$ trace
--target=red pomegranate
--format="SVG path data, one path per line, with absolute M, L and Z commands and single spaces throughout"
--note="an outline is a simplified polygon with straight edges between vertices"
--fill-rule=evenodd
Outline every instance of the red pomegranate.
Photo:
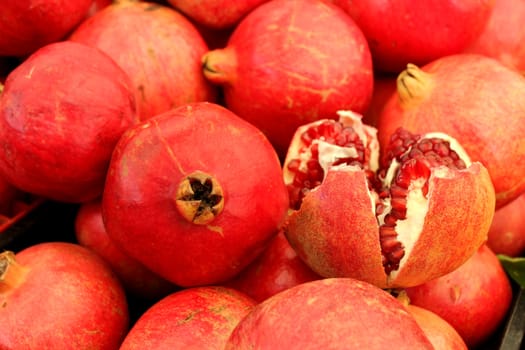
M 241 19 L 258 6 L 263 3 L 268 2 L 268 0 L 202 0 L 197 2 L 193 1 L 175 0 L 167 0 L 168 3 L 198 23 L 208 28 L 219 29 L 231 28 L 238 24 Z
M 525 191 L 525 145 L 525 124 L 522 119 L 525 114 L 525 77 L 494 59 L 479 55 L 469 54 L 459 54 L 439 59 L 420 68 L 411 64 L 398 77 L 397 91 L 385 105 L 378 121 L 378 134 L 381 146 L 387 145 L 390 134 L 400 126 L 416 133 L 439 131 L 449 134 L 460 142 L 472 159 L 485 165 L 495 186 L 497 207 L 501 207 Z
M 525 28 L 522 23 L 525 23 L 525 2 L 522 0 L 505 0 L 503 1 L 495 1 L 493 10 L 490 18 L 482 33 L 472 44 L 468 46 L 464 52 L 483 54 L 497 59 L 504 64 L 525 74 L 525 47 L 523 44 L 525 41 Z
M 201 101 L 215 101 L 217 89 L 204 78 L 201 68 L 201 58 L 209 49 L 197 28 L 184 16 L 170 7 L 147 1 L 120 1 L 106 7 L 84 22 L 70 35 L 69 40 L 97 47 L 114 59 L 132 79 L 135 91 L 140 118 L 144 120 L 182 104 Z
M 24 57 L 31 54 L 38 49 L 48 44 L 59 41 L 65 38 L 68 33 L 84 20 L 92 3 L 93 0 L 52 0 L 40 1 L 19 0 L 15 1 L 2 1 L 0 4 L 0 36 L 0 56 L 13 56 Z
M 290 245 L 283 232 L 281 230 L 272 240 L 268 246 L 259 257 L 232 280 L 227 282 L 225 285 L 236 289 L 246 294 L 258 302 L 262 302 L 271 296 L 296 285 L 321 278 L 322 277 L 314 272 L 300 259 L 295 251 Z
M 373 74 L 370 54 L 366 40 L 358 26 L 339 8 L 325 1 L 311 0 L 277 0 L 262 4 L 249 13 L 235 28 L 225 48 L 209 51 L 203 58 L 204 74 L 210 81 L 223 87 L 226 106 L 235 113 L 261 129 L 268 137 L 276 149 L 280 157 L 284 158 L 292 136 L 298 126 L 322 118 L 337 118 L 336 111 L 340 109 L 350 109 L 361 113 L 369 106 L 373 88 Z
M 160 350 L 177 349 L 189 349 L 209 350 L 222 349 L 232 331 L 241 319 L 246 316 L 256 304 L 253 300 L 238 291 L 228 288 L 213 286 L 204 286 L 185 289 L 171 294 L 154 304 L 142 314 L 128 333 L 119 350 L 141 350 L 145 348 Z
M 525 251 L 525 228 L 523 214 L 525 210 L 525 194 L 522 194 L 511 202 L 496 210 L 488 235 L 487 245 L 494 253 L 507 255 L 511 257 L 515 257 L 522 256 Z
M 396 93 L 397 87 L 397 76 L 393 75 L 377 74 L 374 77 L 374 87 L 371 101 L 367 110 L 363 114 L 363 123 L 375 127 L 377 127 L 378 120 L 382 110 L 387 101 L 391 98 L 392 95 Z
M 127 253 L 161 276 L 175 284 L 183 287 L 220 283 L 232 278 L 256 258 L 277 233 L 286 213 L 288 202 L 287 190 L 283 183 L 279 160 L 268 139 L 256 128 L 227 109 L 217 104 L 202 102 L 182 106 L 143 122 L 125 133 L 116 147 L 111 161 L 102 201 L 103 217 L 107 232 L 111 239 Z
M 21 191 L 15 187 L 10 183 L 6 180 L 4 176 L 0 175 L 0 217 L 2 216 L 7 217 L 11 217 L 14 213 L 14 207 L 15 201 L 20 194 Z
M 492 335 L 503 322 L 512 302 L 512 288 L 509 279 L 495 254 L 484 244 L 467 262 L 449 274 L 423 284 L 405 289 L 411 304 L 427 309 L 438 315 L 452 325 L 470 348 L 476 348 Z
M 253 308 L 239 323 L 232 333 L 226 345 L 225 350 L 264 349 L 348 349 L 349 347 L 357 349 L 367 349 L 406 348 L 407 343 L 415 349 L 433 349 L 431 344 L 415 320 L 401 303 L 387 292 L 367 283 L 347 278 L 335 278 L 318 280 L 304 283 L 278 293 Z
M 360 116 L 349 111 L 340 111 L 340 121 L 325 119 L 304 125 L 297 129 L 283 167 L 284 178 L 289 190 L 290 205 L 293 210 L 283 228 L 290 243 L 307 265 L 323 277 L 350 277 L 366 281 L 382 288 L 393 288 L 417 285 L 452 271 L 468 259 L 485 240 L 494 212 L 495 194 L 488 172 L 480 162 L 471 162 L 461 145 L 444 133 L 429 133 L 417 135 L 399 128 L 391 137 L 390 143 L 384 151 L 388 156 L 381 165 L 378 160 L 378 149 L 375 128 L 362 124 Z
M 9 182 L 22 191 L 65 202 L 81 202 L 93 199 L 101 195 L 111 154 L 122 133 L 132 125 L 138 122 L 132 85 L 126 73 L 110 58 L 99 50 L 79 43 L 64 41 L 45 46 L 37 51 L 10 73 L 0 98 L 0 137 L 2 144 L 0 151 L 0 170 Z
M 97 199 L 92 201 L 83 203 L 79 208 L 75 218 L 75 238 L 79 244 L 93 251 L 106 261 L 119 278 L 127 292 L 134 296 L 150 300 L 157 300 L 175 291 L 176 287 L 171 283 L 158 276 L 145 267 L 140 263 L 123 252 L 110 238 L 105 229 L 102 216 L 101 200 Z
M 105 262 L 89 250 L 73 243 L 55 242 L 46 242 L 31 246 L 17 253 L 6 251 L 0 253 L 0 322 L 2 328 L 0 335 L 0 349 L 94 349 L 117 350 L 128 329 L 128 308 L 126 297 L 119 281 Z
M 450 0 L 431 0 L 415 2 L 411 0 L 331 0 L 337 5 L 344 9 L 355 21 L 362 30 L 368 41 L 374 62 L 374 68 L 380 71 L 399 73 L 410 63 L 418 65 L 422 65 L 444 56 L 460 53 L 481 34 L 491 15 L 495 0 L 464 0 L 460 1 Z

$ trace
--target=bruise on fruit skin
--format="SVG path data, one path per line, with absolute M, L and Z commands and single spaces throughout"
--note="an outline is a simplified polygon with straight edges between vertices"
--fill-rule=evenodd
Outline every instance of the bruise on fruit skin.
M 179 212 L 184 218 L 190 222 L 201 225 L 208 224 L 218 215 L 222 212 L 224 205 L 224 201 L 223 190 L 215 178 L 201 171 L 196 171 L 186 177 L 179 185 L 176 195 L 176 205 Z M 219 234 L 223 231 L 218 230 Z

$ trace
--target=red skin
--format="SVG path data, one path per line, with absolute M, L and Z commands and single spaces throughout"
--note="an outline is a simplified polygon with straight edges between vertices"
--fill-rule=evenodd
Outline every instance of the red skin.
M 185 287 L 208 284 L 222 283 L 232 278 L 256 258 L 275 234 L 285 217 L 288 204 L 288 194 L 282 178 L 281 167 L 275 151 L 269 142 L 259 130 L 220 105 L 202 102 L 179 107 L 142 123 L 127 131 L 116 146 L 110 165 L 102 202 L 103 217 L 108 235 L 127 253 L 161 276 L 177 285 Z M 179 186 L 197 171 L 209 174 L 222 188 L 224 207 L 218 215 L 212 215 L 211 221 L 199 224 L 187 219 L 177 200 Z
M 493 12 L 484 30 L 481 34 L 470 46 L 466 48 L 465 52 L 476 53 L 483 54 L 498 59 L 504 64 L 525 74 L 525 47 L 522 42 L 525 42 L 525 30 L 523 24 L 525 21 L 525 2 L 521 0 L 506 0 L 504 1 L 495 1 Z
M 139 115 L 142 121 L 182 104 L 201 101 L 215 101 L 217 90 L 203 77 L 201 58 L 208 50 L 207 44 L 195 26 L 184 16 L 170 7 L 149 2 L 121 1 L 108 6 L 84 22 L 70 35 L 69 40 L 75 41 L 99 48 L 115 60 L 132 79 L 135 90 Z
M 482 162 L 490 173 L 496 192 L 496 207 L 501 207 L 514 199 L 525 190 L 525 159 L 522 155 L 525 148 L 525 124 L 522 119 L 525 114 L 525 77 L 495 60 L 482 55 L 466 54 L 459 54 L 441 58 L 417 69 L 412 69 L 411 74 L 414 78 L 405 75 L 405 84 L 399 84 L 397 92 L 386 103 L 378 121 L 378 136 L 382 149 L 386 148 L 390 135 L 400 126 L 416 133 L 441 131 L 455 138 L 464 148 L 471 159 Z
M 375 349 L 402 348 L 409 344 L 415 349 L 432 349 L 432 345 L 414 319 L 402 304 L 390 294 L 369 284 L 356 280 L 342 278 L 318 280 L 301 284 L 279 293 L 259 304 L 242 320 L 233 331 L 224 350 L 265 349 L 349 349 L 349 342 L 356 349 Z
M 75 220 L 75 232 L 76 238 L 79 244 L 93 251 L 103 258 L 111 267 L 120 279 L 127 291 L 136 296 L 151 300 L 157 300 L 176 290 L 175 286 L 167 281 L 161 278 L 142 265 L 142 264 L 126 255 L 109 237 L 105 229 L 102 217 L 101 200 L 94 200 L 94 201 L 83 203 L 80 207 Z
M 371 57 L 366 40 L 358 27 L 343 11 L 329 3 L 315 0 L 299 0 L 289 1 L 279 0 L 264 3 L 249 13 L 235 28 L 225 48 L 211 51 L 203 59 L 205 76 L 211 81 L 223 87 L 226 106 L 235 113 L 261 129 L 269 138 L 282 159 L 285 155 L 292 137 L 298 126 L 322 118 L 337 118 L 336 111 L 347 108 L 361 114 L 369 106 L 373 88 L 373 74 Z
M 101 195 L 109 161 L 114 147 L 123 132 L 138 121 L 133 91 L 128 76 L 114 61 L 97 49 L 76 43 L 64 41 L 41 48 L 11 72 L 6 82 L 0 103 L 0 138 L 4 146 L 0 151 L 0 168 L 7 180 L 22 191 L 65 202 L 82 202 L 94 199 Z
M 302 283 L 322 278 L 308 267 L 297 255 L 295 251 L 290 245 L 281 230 L 261 255 L 235 278 L 225 284 L 244 293 L 259 302 L 263 301 L 275 294 L 289 288 Z
M 92 349 L 117 350 L 129 327 L 128 305 L 121 284 L 105 262 L 94 253 L 76 244 L 60 242 L 47 242 L 31 246 L 15 254 L 17 265 L 11 265 L 0 281 L 0 302 L 3 306 L 0 312 L 0 323 L 2 327 L 0 334 L 0 348 L 5 349 Z
M 92 3 L 90 8 L 89 8 L 87 16 L 90 17 L 92 16 L 101 10 L 113 3 L 113 0 L 92 0 Z
M 0 216 L 10 217 L 14 214 L 13 210 L 15 201 L 20 193 L 20 191 L 10 183 L 6 181 L 4 177 L 0 175 Z
M 186 14 L 189 17 L 206 27 L 217 29 L 233 28 L 241 19 L 258 6 L 269 0 L 206 0 L 196 1 L 174 0 L 166 1 L 175 8 Z
M 404 69 L 407 63 L 422 65 L 441 57 L 461 52 L 479 36 L 490 17 L 495 0 L 464 0 L 459 2 L 454 0 L 439 0 L 415 2 L 411 0 L 402 1 L 396 0 L 333 0 L 334 3 L 344 9 L 357 23 L 368 40 L 374 61 L 374 68 L 380 71 L 398 73 Z
M 396 91 L 396 80 L 397 76 L 393 75 L 381 75 L 377 74 L 374 78 L 374 88 L 372 98 L 369 107 L 363 115 L 363 123 L 372 126 L 377 127 L 377 123 L 380 115 L 383 108 L 386 103 Z
M 523 194 L 503 207 L 495 211 L 494 217 L 488 235 L 487 244 L 495 254 L 504 254 L 513 257 L 521 256 L 525 251 L 525 228 L 523 214 L 525 210 L 525 194 Z
M 141 350 L 146 348 L 162 350 L 175 349 L 222 349 L 231 332 L 238 323 L 257 303 L 241 293 L 229 288 L 210 286 L 185 289 L 167 296 L 153 305 L 141 315 L 127 335 L 119 350 Z
M 430 310 L 440 316 L 453 326 L 470 348 L 480 345 L 493 334 L 503 321 L 510 307 L 512 300 L 512 289 L 510 281 L 497 257 L 487 246 L 483 245 L 467 262 L 456 270 L 444 276 L 421 285 L 405 289 L 411 304 Z
M 29 55 L 45 45 L 61 40 L 75 27 L 84 19 L 91 5 L 93 0 L 39 0 L 35 1 L 23 0 L 5 1 L 0 2 L 0 34 L 0 56 L 14 56 L 23 57 Z

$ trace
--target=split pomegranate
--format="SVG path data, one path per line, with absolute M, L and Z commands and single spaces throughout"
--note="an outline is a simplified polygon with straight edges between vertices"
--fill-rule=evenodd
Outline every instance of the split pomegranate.
M 512 257 L 522 256 L 525 251 L 525 229 L 523 213 L 525 212 L 525 192 L 511 202 L 500 208 L 496 211 L 488 233 L 487 245 L 495 254 L 503 254 Z
M 466 54 L 459 54 L 442 58 L 420 67 L 411 64 L 398 76 L 397 91 L 385 105 L 378 121 L 378 136 L 382 147 L 388 144 L 390 135 L 399 127 L 418 133 L 437 131 L 447 133 L 458 140 L 473 160 L 483 163 L 490 175 L 496 191 L 496 204 L 498 208 L 508 203 L 525 191 L 525 130 L 523 119 L 525 112 L 525 76 L 495 60 L 482 55 Z
M 269 0 L 202 0 L 197 2 L 193 1 L 177 0 L 167 0 L 168 3 L 198 23 L 208 28 L 219 29 L 232 28 L 246 15 L 258 6 Z
M 379 164 L 376 129 L 363 124 L 359 115 L 349 111 L 340 111 L 340 121 L 325 119 L 301 126 L 294 137 L 284 164 L 284 178 L 289 190 L 290 206 L 295 210 L 290 214 L 284 227 L 285 234 L 300 257 L 316 272 L 325 277 L 352 277 L 386 288 L 416 285 L 445 274 L 457 268 L 473 254 L 485 240 L 493 216 L 495 199 L 494 190 L 487 171 L 481 163 L 470 161 L 468 156 L 454 139 L 443 133 L 414 134 L 399 128 L 391 137 L 390 143 L 384 152 L 388 155 L 383 164 Z
M 54 0 L 38 1 L 18 0 L 16 1 L 0 1 L 0 8 L 0 56 L 11 56 L 24 57 L 29 55 L 38 49 L 44 46 L 61 40 L 85 18 L 91 5 L 93 0 Z
M 495 0 L 439 0 L 415 2 L 411 0 L 331 0 L 337 5 L 344 9 L 356 22 L 362 30 L 368 41 L 374 62 L 374 67 L 380 71 L 399 73 L 410 63 L 418 65 L 422 65 L 441 57 L 462 52 L 465 48 L 477 39 L 488 22 L 493 9 Z
M 110 165 L 102 200 L 102 208 L 105 227 L 110 238 L 128 254 L 162 277 L 177 285 L 184 287 L 225 282 L 237 274 L 257 257 L 277 233 L 287 211 L 288 198 L 278 157 L 267 138 L 256 128 L 227 109 L 217 104 L 202 102 L 181 106 L 143 122 L 127 131 L 116 146 Z
M 169 295 L 154 304 L 142 314 L 128 333 L 119 350 L 143 350 L 146 345 L 150 349 L 162 350 L 175 349 L 190 349 L 209 350 L 222 349 L 232 331 L 241 319 L 246 316 L 256 304 L 253 300 L 241 293 L 230 288 L 211 286 L 205 286 L 184 289 Z
M 411 304 L 427 309 L 438 315 L 452 325 L 470 348 L 475 348 L 483 344 L 498 328 L 503 322 L 512 302 L 512 288 L 509 279 L 497 257 L 486 245 L 482 245 L 476 253 L 465 263 L 451 273 L 423 284 L 405 289 Z
M 256 306 L 241 320 L 233 331 L 224 349 L 228 350 L 269 349 L 347 349 L 351 348 L 368 349 L 406 348 L 408 343 L 414 349 L 433 349 L 432 345 L 414 319 L 402 304 L 387 292 L 367 283 L 347 278 L 334 278 L 306 282 L 276 294 Z
M 117 350 L 128 329 L 129 315 L 126 297 L 119 281 L 105 262 L 92 252 L 76 244 L 60 242 L 47 242 L 34 245 L 16 253 L 7 251 L 0 253 L 0 326 L 0 349 L 98 349 Z
M 101 195 L 111 154 L 122 133 L 129 127 L 138 122 L 133 90 L 128 76 L 112 59 L 99 50 L 79 43 L 64 41 L 47 45 L 38 50 L 9 74 L 0 98 L 0 138 L 2 142 L 0 149 L 0 170 L 9 182 L 22 191 L 65 202 L 81 202 L 91 200 Z
M 262 4 L 249 13 L 235 28 L 225 48 L 213 50 L 203 56 L 204 75 L 212 82 L 221 86 L 224 92 L 225 104 L 232 111 L 262 130 L 272 143 L 280 157 L 284 158 L 294 131 L 302 124 L 322 118 L 337 118 L 336 111 L 340 109 L 351 109 L 358 112 L 364 112 L 370 103 L 373 87 L 373 74 L 371 57 L 366 40 L 358 26 L 339 8 L 325 1 L 311 0 L 276 0 Z
M 183 104 L 201 101 L 215 101 L 217 90 L 202 75 L 201 56 L 209 50 L 204 40 L 194 25 L 184 16 L 170 7 L 151 2 L 135 1 L 120 1 L 106 7 L 84 22 L 70 35 L 69 40 L 99 48 L 115 60 L 129 76 L 133 83 L 140 119 L 144 120 Z

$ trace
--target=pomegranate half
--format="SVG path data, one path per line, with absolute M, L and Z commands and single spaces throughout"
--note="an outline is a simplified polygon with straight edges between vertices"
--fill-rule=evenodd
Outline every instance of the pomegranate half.
M 393 134 L 386 152 L 388 156 L 385 162 L 378 164 L 378 145 L 375 128 L 362 124 L 361 116 L 349 111 L 341 111 L 339 121 L 327 119 L 304 125 L 297 130 L 284 163 L 283 175 L 289 190 L 290 205 L 293 209 L 284 227 L 285 234 L 300 257 L 316 272 L 325 277 L 350 277 L 366 281 L 382 288 L 391 288 L 416 285 L 450 272 L 467 260 L 485 240 L 494 212 L 495 194 L 487 171 L 480 162 L 472 162 L 458 143 L 446 134 L 436 133 L 416 135 L 402 129 Z

